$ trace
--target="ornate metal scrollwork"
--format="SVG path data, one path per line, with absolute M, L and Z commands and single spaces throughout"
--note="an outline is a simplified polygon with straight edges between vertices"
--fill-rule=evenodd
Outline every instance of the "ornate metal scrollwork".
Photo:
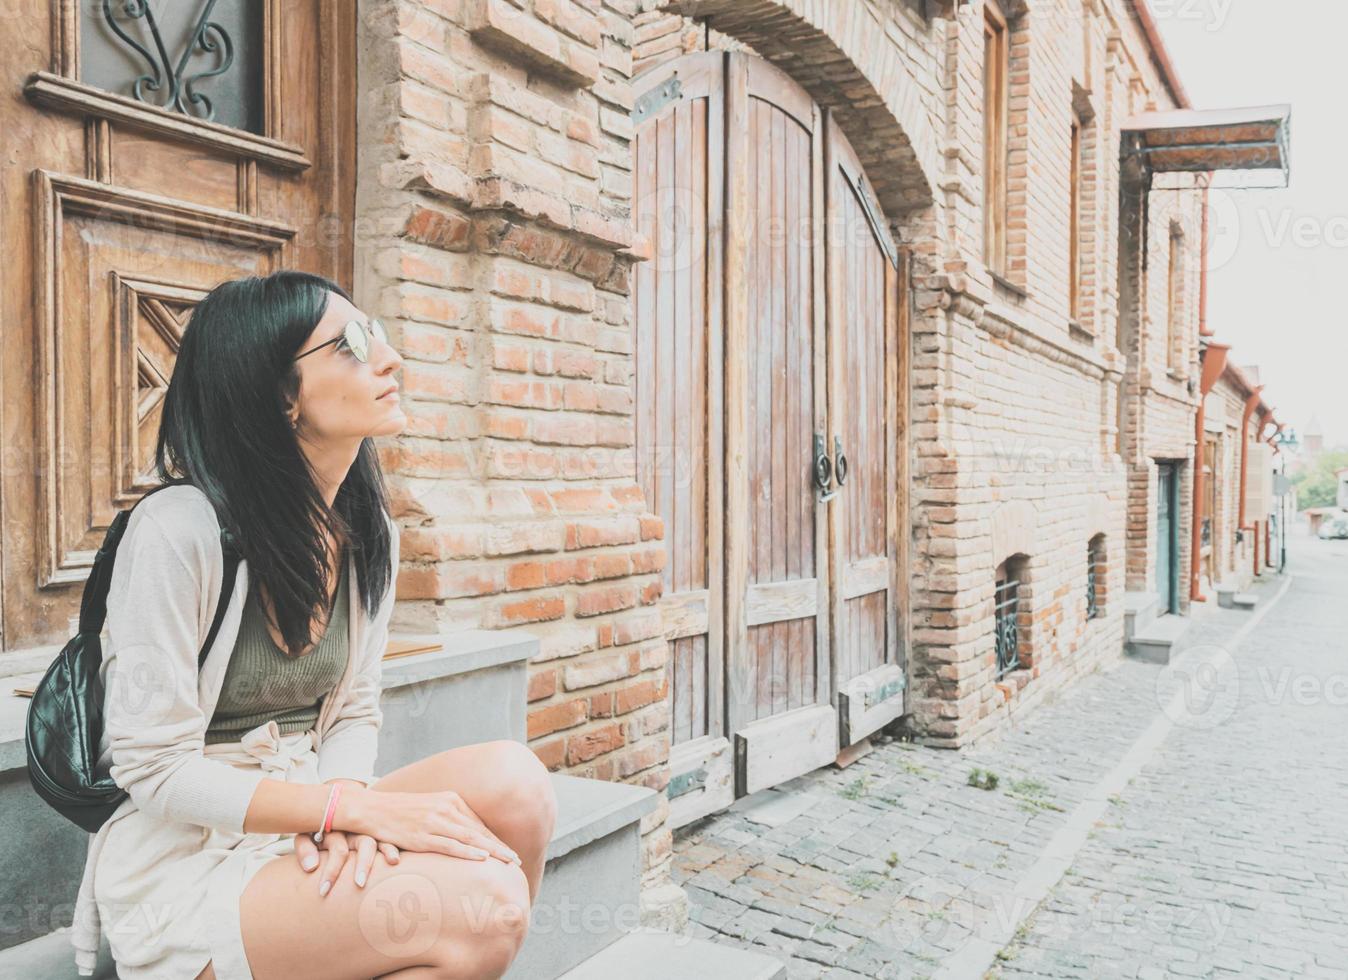
M 225 28 L 210 19 L 216 0 L 208 0 L 175 67 L 172 63 L 149 0 L 124 0 L 121 6 L 125 19 L 145 22 L 155 49 L 154 53 L 124 29 L 113 9 L 113 0 L 102 0 L 102 10 L 109 29 L 148 63 L 150 71 L 137 77 L 132 85 L 133 96 L 138 100 L 208 120 L 215 119 L 215 107 L 210 97 L 195 90 L 195 86 L 204 79 L 220 75 L 230 68 L 234 60 L 234 44 Z M 220 55 L 220 62 L 214 69 L 184 75 L 194 50 L 210 55 Z M 146 94 L 162 92 L 167 81 L 168 90 L 162 104 Z

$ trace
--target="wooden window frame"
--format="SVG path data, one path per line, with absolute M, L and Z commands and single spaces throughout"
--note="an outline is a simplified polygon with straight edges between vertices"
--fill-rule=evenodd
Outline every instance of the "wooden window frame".
M 984 161 L 983 201 L 984 225 L 983 259 L 990 272 L 1005 278 L 1007 271 L 1007 185 L 1009 106 L 1009 30 L 1006 16 L 995 0 L 986 0 L 984 8 L 984 41 L 983 64 L 984 100 Z
M 1068 296 L 1069 318 L 1078 325 L 1081 320 L 1081 303 L 1082 249 L 1081 207 L 1082 195 L 1082 121 L 1078 112 L 1074 108 L 1071 114 L 1070 133 L 1069 231 L 1068 270 L 1069 281 Z
M 1167 279 L 1167 367 L 1174 372 L 1182 369 L 1183 338 L 1180 328 L 1180 317 L 1182 313 L 1184 258 L 1184 233 L 1177 224 L 1172 223 L 1169 230 L 1169 249 Z

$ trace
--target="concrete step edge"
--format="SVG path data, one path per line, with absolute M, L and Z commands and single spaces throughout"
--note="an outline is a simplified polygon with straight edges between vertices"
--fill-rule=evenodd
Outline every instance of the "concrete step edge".
M 592 779 L 554 772 L 551 778 L 558 802 L 558 814 L 553 836 L 546 853 L 549 860 L 558 858 L 640 819 L 658 807 L 659 793 L 647 787 Z
M 1173 646 L 1189 629 L 1191 621 L 1185 617 L 1173 615 L 1166 615 L 1159 618 L 1144 630 L 1134 634 L 1130 641 L 1137 644 Z

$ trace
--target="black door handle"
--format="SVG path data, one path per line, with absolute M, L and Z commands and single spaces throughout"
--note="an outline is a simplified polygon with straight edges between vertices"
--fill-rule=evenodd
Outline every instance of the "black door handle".
M 844 453 L 840 437 L 835 435 L 834 444 L 835 449 L 834 458 L 835 459 L 833 467 L 835 473 L 838 486 L 840 487 L 844 485 L 846 481 L 849 465 L 847 457 Z

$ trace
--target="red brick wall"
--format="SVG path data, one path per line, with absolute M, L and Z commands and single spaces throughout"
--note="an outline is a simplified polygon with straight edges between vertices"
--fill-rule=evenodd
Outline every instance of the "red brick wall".
M 529 671 L 527 736 L 531 747 L 551 769 L 664 788 L 669 745 L 662 624 L 657 608 L 664 557 L 661 521 L 649 512 L 635 480 L 631 391 L 630 268 L 630 89 L 632 28 L 629 4 L 594 0 L 406 0 L 363 5 L 361 39 L 360 297 L 392 325 L 405 360 L 404 395 L 411 425 L 384 456 L 404 537 L 395 628 L 414 630 L 525 627 L 540 637 L 541 651 Z M 643 821 L 647 881 L 667 875 L 669 839 L 663 808 Z

